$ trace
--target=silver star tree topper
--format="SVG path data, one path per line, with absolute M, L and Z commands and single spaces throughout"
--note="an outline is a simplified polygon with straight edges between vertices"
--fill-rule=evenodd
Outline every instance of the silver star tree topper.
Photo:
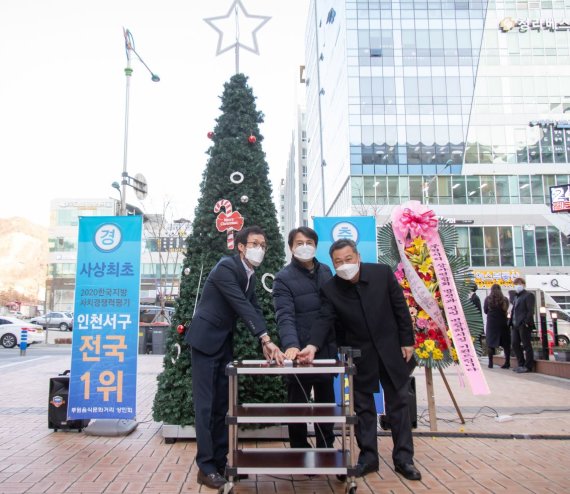
M 247 50 L 259 56 L 259 49 L 257 39 L 257 32 L 272 18 L 268 16 L 254 15 L 247 12 L 241 0 L 234 0 L 226 15 L 206 18 L 203 20 L 207 23 L 219 34 L 216 55 L 219 55 L 233 48 L 235 49 L 235 59 L 236 73 L 239 73 L 239 52 L 240 48 Z M 224 46 L 224 29 L 217 26 L 222 25 L 226 27 L 232 16 L 235 16 L 235 41 Z M 249 35 L 251 36 L 252 45 L 244 44 L 240 39 L 240 19 L 246 20 Z

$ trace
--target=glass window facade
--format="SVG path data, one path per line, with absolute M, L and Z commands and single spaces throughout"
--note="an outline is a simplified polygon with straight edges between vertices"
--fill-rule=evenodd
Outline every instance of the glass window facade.
M 458 237 L 458 242 L 455 253 L 463 257 L 474 267 L 524 267 L 547 266 L 570 266 L 570 248 L 567 244 L 566 236 L 562 234 L 557 228 L 553 227 L 527 225 L 523 227 L 501 226 L 456 226 Z
M 560 222 L 549 217 L 549 187 L 570 183 L 570 48 L 570 0 L 503 1 L 471 0 L 312 0 L 307 31 L 307 67 L 308 141 L 307 151 L 309 216 L 364 214 L 375 214 L 379 224 L 389 220 L 391 207 L 413 199 L 432 206 L 437 214 L 475 219 L 472 227 L 460 227 L 457 250 L 472 266 L 529 267 L 528 274 L 544 272 L 547 266 L 567 266 L 570 258 Z M 326 14 L 332 7 L 337 14 L 334 24 L 326 23 Z M 537 218 L 533 225 L 528 225 L 527 215 Z M 343 209 L 346 195 L 351 208 Z
M 430 205 L 468 204 L 472 205 L 507 204 L 537 204 L 550 206 L 549 186 L 569 184 L 569 175 L 518 175 L 514 176 L 464 175 L 452 175 L 450 176 L 402 176 L 396 177 L 374 176 L 352 176 L 352 205 L 367 205 L 400 204 L 410 199 L 418 200 Z

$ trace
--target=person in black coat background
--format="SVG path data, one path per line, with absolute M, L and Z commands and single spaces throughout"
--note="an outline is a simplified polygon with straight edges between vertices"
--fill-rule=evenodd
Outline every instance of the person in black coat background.
M 315 256 L 318 239 L 316 232 L 308 227 L 302 226 L 290 231 L 287 242 L 292 253 L 291 263 L 276 274 L 273 286 L 274 305 L 281 343 L 287 359 L 295 360 L 300 350 L 308 344 L 312 325 L 319 312 L 320 304 L 319 290 L 332 276 L 331 270 L 327 265 L 319 263 Z M 332 375 L 301 374 L 287 377 L 288 402 L 293 403 L 308 403 L 313 390 L 315 403 L 335 403 Z M 290 423 L 288 427 L 291 448 L 310 448 L 311 444 L 307 441 L 307 423 Z M 333 447 L 335 438 L 332 423 L 315 424 L 316 445 L 320 448 Z M 329 340 L 317 353 L 316 358 L 336 358 L 336 348 L 332 333 Z
M 255 295 L 256 278 L 254 268 L 260 265 L 264 257 L 266 246 L 265 233 L 258 227 L 252 226 L 239 231 L 236 236 L 237 256 L 222 258 L 208 275 L 190 327 L 185 336 L 186 343 L 191 347 L 192 369 L 192 381 L 197 449 L 196 462 L 199 468 L 197 482 L 211 488 L 219 488 L 227 482 L 222 475 L 227 462 L 228 446 L 228 429 L 225 420 L 228 409 L 228 378 L 225 373 L 225 366 L 233 360 L 233 334 L 239 316 L 254 336 L 259 337 L 266 359 L 282 364 L 284 356 L 278 347 L 269 338 L 264 318 Z
M 421 480 L 421 474 L 413 463 L 414 448 L 409 411 L 409 371 L 408 364 L 413 358 L 415 340 L 411 316 L 401 288 L 389 266 L 381 264 L 362 263 L 355 242 L 343 239 L 334 242 L 329 251 L 337 274 L 321 288 L 322 306 L 319 315 L 312 328 L 309 343 L 298 356 L 300 362 L 311 363 L 316 352 L 326 344 L 331 332 L 336 332 L 337 345 L 342 346 L 347 345 L 361 350 L 361 357 L 356 363 L 357 372 L 354 378 L 354 403 L 357 416 L 356 437 L 360 452 L 357 465 L 357 476 L 361 476 L 379 469 L 377 434 L 377 416 L 373 393 L 379 390 L 378 381 L 382 384 L 387 414 L 390 421 L 394 446 L 392 456 L 396 471 L 409 480 Z
M 482 308 L 481 301 L 479 297 L 476 292 L 477 290 L 477 286 L 475 283 L 472 288 L 472 292 L 470 296 L 470 299 L 477 309 L 480 315 L 481 314 L 482 316 Z
M 485 298 L 484 303 L 484 312 L 487 316 L 486 329 L 486 340 L 488 351 L 489 362 L 488 367 L 493 369 L 493 356 L 497 347 L 501 346 L 504 350 L 505 358 L 505 362 L 502 368 L 510 368 L 510 351 L 511 341 L 507 315 L 509 305 L 509 301 L 502 293 L 501 287 L 497 284 L 493 284 L 490 291 L 490 295 Z
M 531 342 L 531 337 L 532 331 L 535 327 L 534 317 L 536 300 L 533 293 L 526 291 L 526 281 L 522 278 L 516 278 L 513 282 L 515 288 L 516 294 L 514 298 L 509 325 L 512 329 L 511 333 L 513 349 L 518 361 L 518 367 L 512 370 L 518 373 L 532 372 L 534 364 L 534 357 Z

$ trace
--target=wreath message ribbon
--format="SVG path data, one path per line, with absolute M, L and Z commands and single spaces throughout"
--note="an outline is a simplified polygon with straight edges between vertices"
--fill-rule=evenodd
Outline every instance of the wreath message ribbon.
M 450 348 L 444 320 L 437 302 L 416 272 L 407 257 L 405 251 L 405 244 L 408 237 L 412 239 L 421 236 L 427 244 L 433 263 L 435 274 L 438 281 L 445 313 L 460 365 L 474 395 L 490 394 L 489 388 L 479 363 L 453 277 L 452 271 L 437 229 L 438 221 L 433 211 L 418 201 L 410 201 L 393 209 L 391 218 L 394 233 L 404 271 L 414 298 L 422 308 L 434 321 L 441 330 Z

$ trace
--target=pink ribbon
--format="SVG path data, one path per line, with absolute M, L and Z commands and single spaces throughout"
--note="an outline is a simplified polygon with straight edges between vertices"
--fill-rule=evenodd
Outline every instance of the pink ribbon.
M 391 216 L 393 229 L 404 267 L 408 261 L 404 249 L 405 242 L 409 235 L 412 240 L 419 236 L 425 239 L 429 249 L 439 286 L 445 313 L 461 368 L 469 383 L 473 394 L 478 395 L 490 394 L 489 388 L 480 366 L 453 278 L 453 274 L 438 232 L 438 221 L 433 211 L 418 201 L 410 201 L 394 209 Z M 409 274 L 411 278 L 417 275 L 415 271 Z M 431 312 L 422 307 L 436 321 Z M 449 345 L 444 327 L 444 334 Z
M 392 213 L 392 220 L 394 232 L 399 238 L 404 239 L 409 235 L 413 238 L 421 236 L 427 241 L 431 240 L 438 227 L 438 220 L 433 211 L 418 201 L 409 201 L 404 205 L 395 207 Z

